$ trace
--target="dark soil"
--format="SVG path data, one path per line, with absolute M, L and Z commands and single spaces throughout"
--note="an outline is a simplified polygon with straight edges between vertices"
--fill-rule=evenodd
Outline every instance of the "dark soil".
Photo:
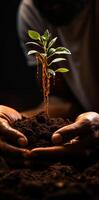
M 11 200 L 60 200 L 64 199 L 71 200 L 99 200 L 99 158 L 98 154 L 99 154 L 98 146 L 99 142 L 94 144 L 95 149 L 93 147 L 92 155 L 86 158 L 77 158 L 79 157 L 73 158 L 61 158 L 63 159 L 58 158 L 51 160 L 41 158 L 39 161 L 35 160 L 36 161 L 16 157 L 12 157 L 7 155 L 0 154 L 0 200 L 4 200 L 8 199 Z M 12 125 L 15 128 L 23 132 L 27 137 L 29 141 L 27 148 L 31 149 L 37 147 L 43 146 L 44 147 L 49 146 L 53 146 L 51 140 L 51 136 L 54 131 L 63 126 L 68 124 L 69 122 L 61 118 L 48 118 L 44 113 L 40 113 L 32 118 L 27 118 L 23 117 L 23 119 L 19 121 Z

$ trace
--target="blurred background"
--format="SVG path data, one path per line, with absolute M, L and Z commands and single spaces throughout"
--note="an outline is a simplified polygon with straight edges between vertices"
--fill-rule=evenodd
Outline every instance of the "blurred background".
M 30 67 L 27 66 L 26 62 L 25 57 L 21 48 L 17 30 L 17 20 L 16 20 L 18 8 L 21 1 L 21 0 L 6 0 L 1 2 L 3 3 L 1 4 L 2 8 L 1 25 L 1 29 L 0 34 L 1 34 L 0 39 L 0 55 L 1 61 L 0 72 L 1 70 L 0 77 L 0 104 L 10 106 L 20 111 L 26 110 L 35 107 L 40 103 L 41 99 L 39 92 L 39 90 L 35 80 L 36 79 L 34 75 L 34 69 Z M 38 97 L 40 98 L 36 98 L 36 96 Z
M 20 44 L 17 27 L 17 14 L 19 6 L 21 2 L 21 0 L 3 0 L 1 4 L 1 21 L 0 42 L 0 94 L 0 104 L 3 105 L 9 106 L 21 112 L 22 111 L 26 111 L 38 107 L 43 100 L 42 89 L 38 83 L 37 77 L 36 74 L 36 68 L 30 67 L 27 64 L 26 59 Z M 77 101 L 74 96 L 71 92 L 67 84 L 67 86 L 66 87 L 66 82 L 65 83 L 60 72 L 55 79 L 55 86 L 53 86 L 53 83 L 51 89 L 50 94 L 52 94 L 60 96 L 64 99 L 65 96 L 67 100 L 72 101 Z M 61 80 L 61 85 L 60 82 L 60 78 Z

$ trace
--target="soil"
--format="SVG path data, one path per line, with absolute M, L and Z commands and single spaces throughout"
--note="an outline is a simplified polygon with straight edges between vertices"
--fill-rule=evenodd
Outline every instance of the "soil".
M 45 159 L 41 158 L 41 160 L 35 160 L 35 161 L 12 156 L 0 153 L 0 200 L 7 200 L 5 199 L 14 200 L 60 200 L 64 199 L 71 200 L 98 200 L 99 198 L 99 148 L 99 140 L 98 143 L 95 142 L 93 150 L 91 156 L 82 158 L 75 157 L 77 158 L 69 157 L 68 159 L 65 157 L 61 159 L 60 158 L 52 159 Z M 11 126 L 23 132 L 27 137 L 29 142 L 27 148 L 31 149 L 35 147 L 43 146 L 44 147 L 49 146 L 53 146 L 51 140 L 51 136 L 54 131 L 61 127 L 70 123 L 69 121 L 61 118 L 51 118 L 47 117 L 44 113 L 40 113 L 31 118 L 27 118 L 23 117 L 23 119 L 18 121 Z

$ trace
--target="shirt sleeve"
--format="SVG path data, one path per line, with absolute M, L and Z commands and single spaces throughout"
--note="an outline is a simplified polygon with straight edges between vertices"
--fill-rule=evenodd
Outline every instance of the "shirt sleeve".
M 21 46 L 25 55 L 27 62 L 28 65 L 31 66 L 36 64 L 36 61 L 34 57 L 29 55 L 28 57 L 27 53 L 29 49 L 31 47 L 27 45 L 26 46 L 26 42 L 28 42 L 30 40 L 28 34 L 28 30 L 33 30 L 38 32 L 43 33 L 44 27 L 44 25 L 42 19 L 34 5 L 32 0 L 27 0 L 29 1 L 23 0 L 20 5 L 18 10 L 17 17 L 17 26 L 18 34 Z

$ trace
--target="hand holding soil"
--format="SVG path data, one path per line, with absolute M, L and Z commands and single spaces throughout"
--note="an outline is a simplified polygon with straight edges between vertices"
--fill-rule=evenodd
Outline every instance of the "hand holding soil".
M 97 140 L 98 143 L 99 135 L 99 114 L 98 114 L 95 112 L 87 112 L 80 115 L 76 118 L 75 122 L 65 126 L 59 129 L 52 134 L 52 141 L 55 146 L 51 147 L 37 148 L 32 150 L 32 155 L 41 156 L 52 157 L 75 156 L 90 156 L 91 152 L 92 154 L 92 149 L 90 148 L 94 148 L 91 146 L 94 146 L 94 142 Z
M 77 117 L 74 123 L 68 124 L 64 119 L 60 118 L 49 118 L 45 116 L 44 117 L 44 113 L 38 114 L 31 119 L 32 118 L 25 118 L 23 121 L 21 114 L 19 113 L 15 110 L 11 108 L 4 106 L 0 106 L 0 130 L 1 134 L 0 145 L 0 150 L 5 153 L 8 154 L 18 155 L 34 158 L 44 157 L 45 158 L 53 158 L 57 157 L 61 159 L 63 157 L 69 156 L 73 157 L 78 156 L 89 156 L 92 151 L 92 149 L 94 146 L 96 141 L 98 142 L 99 137 L 98 133 L 99 121 L 99 114 L 98 114 L 94 112 L 87 112 L 82 114 Z M 20 124 L 22 125 L 22 122 L 27 123 L 25 122 L 31 120 L 32 126 L 30 129 L 30 124 L 25 131 L 25 126 L 21 127 Z M 25 146 L 25 149 L 22 147 Z M 34 139 L 30 138 L 34 137 Z
M 90 137 L 99 137 L 98 133 L 99 125 L 99 114 L 98 114 L 95 112 L 87 112 L 82 114 L 81 114 L 76 118 L 75 122 L 67 126 L 65 126 L 61 128 L 54 133 L 52 137 L 52 140 L 54 144 L 63 144 L 69 141 L 71 142 L 69 143 L 76 143 L 74 142 L 78 141 L 78 136 L 79 138 L 79 139 L 84 138 L 85 138 L 90 135 Z M 87 131 L 87 136 L 86 134 Z
M 6 153 L 4 154 L 8 154 L 11 153 L 9 154 L 21 155 L 21 156 L 25 154 L 28 154 L 28 150 L 21 148 L 16 147 L 15 145 L 14 146 L 11 144 L 18 144 L 23 147 L 24 146 L 26 145 L 28 141 L 27 140 L 26 136 L 19 131 L 11 127 L 11 124 L 18 120 L 21 120 L 22 118 L 21 114 L 17 112 L 17 111 L 12 108 L 6 106 L 2 106 L 1 104 L 0 109 L 0 151 Z

